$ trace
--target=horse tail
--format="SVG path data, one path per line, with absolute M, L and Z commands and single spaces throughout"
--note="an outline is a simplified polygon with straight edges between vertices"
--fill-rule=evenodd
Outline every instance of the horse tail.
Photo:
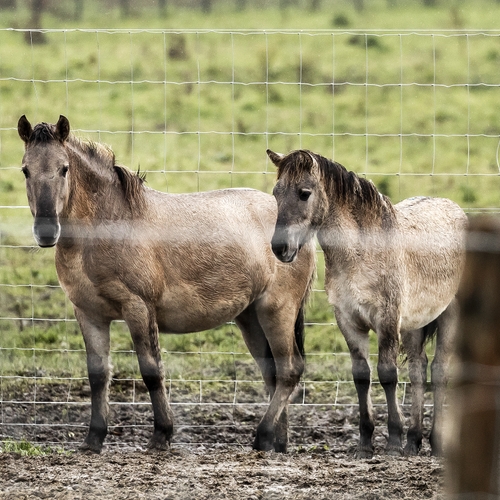
M 295 323 L 294 329 L 295 337 L 295 341 L 302 359 L 305 361 L 306 356 L 305 353 L 304 341 L 305 337 L 305 315 L 304 310 L 313 286 L 314 281 L 316 277 L 316 267 L 314 264 L 311 274 L 309 278 L 309 282 L 306 289 L 299 308 Z
M 430 323 L 423 327 L 423 345 L 424 345 L 430 340 L 434 338 L 437 332 L 437 328 L 438 324 L 437 317 L 436 319 L 430 322 Z
M 305 330 L 304 313 L 305 299 L 301 304 L 297 316 L 295 323 L 294 329 L 295 337 L 295 341 L 300 354 L 303 360 L 305 360 L 305 350 L 304 346 Z
M 423 335 L 421 339 L 421 343 L 420 347 L 423 348 L 427 343 L 429 341 L 435 338 L 437 331 L 438 322 L 436 317 L 436 319 L 432 321 L 428 324 L 423 327 L 422 328 Z M 408 353 L 404 349 L 403 345 L 401 345 L 401 352 L 404 356 L 402 359 L 402 363 L 405 364 L 408 359 Z

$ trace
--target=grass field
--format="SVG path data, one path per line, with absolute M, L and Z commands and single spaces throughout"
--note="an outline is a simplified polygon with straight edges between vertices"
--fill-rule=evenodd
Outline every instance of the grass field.
M 61 18 L 57 10 L 42 19 L 46 43 L 39 45 L 25 42 L 28 11 L 1 12 L 0 27 L 0 376 L 30 375 L 46 377 L 86 376 L 82 343 L 70 306 L 57 284 L 52 250 L 35 250 L 20 163 L 24 148 L 16 132 L 17 119 L 25 113 L 32 122 L 55 122 L 60 113 L 68 117 L 76 135 L 110 144 L 121 164 L 147 172 L 148 186 L 168 192 L 186 192 L 244 185 L 271 192 L 275 173 L 264 152 L 267 147 L 282 152 L 301 147 L 316 151 L 373 180 L 395 202 L 414 195 L 445 196 L 455 200 L 468 211 L 496 211 L 500 205 L 498 149 L 500 127 L 498 116 L 500 53 L 500 32 L 477 32 L 499 28 L 500 3 L 485 0 L 442 3 L 432 10 L 409 0 L 390 10 L 385 1 L 372 1 L 359 13 L 346 2 L 338 2 L 337 8 L 311 12 L 292 7 L 285 10 L 254 8 L 240 13 L 217 4 L 211 15 L 173 6 L 163 19 L 153 9 L 142 9 L 134 18 L 122 19 L 117 8 L 102 13 L 89 2 L 81 22 Z M 229 325 L 206 333 L 162 338 L 168 375 L 173 380 L 245 379 L 258 380 L 258 373 L 234 326 Z M 323 292 L 314 292 L 307 315 L 308 380 L 322 382 L 350 379 L 348 356 Z M 117 376 L 138 377 L 129 334 L 122 323 L 113 326 L 114 365 Z M 320 253 L 316 290 L 324 287 Z M 70 3 L 60 2 L 61 10 Z

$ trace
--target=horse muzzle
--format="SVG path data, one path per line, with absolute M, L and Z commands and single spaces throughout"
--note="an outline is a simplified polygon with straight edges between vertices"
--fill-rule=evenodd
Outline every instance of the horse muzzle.
M 287 263 L 291 263 L 295 259 L 300 248 L 299 245 L 291 244 L 284 231 L 280 231 L 276 230 L 271 242 L 272 250 L 276 257 L 282 262 Z
M 61 227 L 57 217 L 36 217 L 33 228 L 33 235 L 38 245 L 43 248 L 52 247 L 57 244 L 61 231 Z
M 294 261 L 296 257 L 298 252 L 298 248 L 292 248 L 287 245 L 273 245 L 272 248 L 273 252 L 278 259 L 282 262 L 286 263 L 290 263 Z

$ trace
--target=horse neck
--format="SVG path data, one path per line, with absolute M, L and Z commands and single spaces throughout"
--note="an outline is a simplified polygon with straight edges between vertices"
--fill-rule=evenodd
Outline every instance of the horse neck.
M 390 200 L 375 190 L 374 186 L 363 185 L 361 184 L 369 181 L 355 177 L 354 182 L 355 190 L 349 191 L 339 189 L 339 185 L 331 181 L 326 188 L 326 197 L 328 201 L 327 213 L 318 231 L 318 239 L 325 252 L 333 252 L 339 255 L 344 254 L 346 258 L 355 255 L 359 255 L 360 251 L 373 245 L 377 246 L 393 236 L 396 225 L 395 213 Z

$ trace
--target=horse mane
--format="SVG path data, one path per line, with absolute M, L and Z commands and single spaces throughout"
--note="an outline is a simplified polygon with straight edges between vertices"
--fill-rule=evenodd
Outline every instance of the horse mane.
M 340 200 L 344 203 L 370 211 L 382 213 L 384 220 L 396 218 L 393 205 L 389 198 L 378 191 L 373 182 L 357 175 L 356 173 L 349 171 L 341 164 L 330 160 L 320 155 L 307 150 L 296 150 L 284 157 L 278 167 L 278 180 L 285 172 L 292 182 L 298 182 L 304 171 L 311 174 L 316 164 L 320 179 L 322 180 L 328 197 Z
M 113 151 L 108 145 L 93 141 L 85 141 L 70 134 L 66 142 L 83 155 L 88 161 L 92 168 L 92 171 L 98 174 L 105 174 L 106 178 L 110 176 L 118 182 L 123 192 L 124 196 L 132 211 L 138 211 L 144 207 L 144 193 L 143 184 L 145 180 L 145 174 L 139 171 L 134 174 L 127 167 L 116 165 L 116 159 Z M 36 125 L 33 130 L 28 143 L 35 145 L 58 140 L 56 136 L 56 126 L 43 122 Z

